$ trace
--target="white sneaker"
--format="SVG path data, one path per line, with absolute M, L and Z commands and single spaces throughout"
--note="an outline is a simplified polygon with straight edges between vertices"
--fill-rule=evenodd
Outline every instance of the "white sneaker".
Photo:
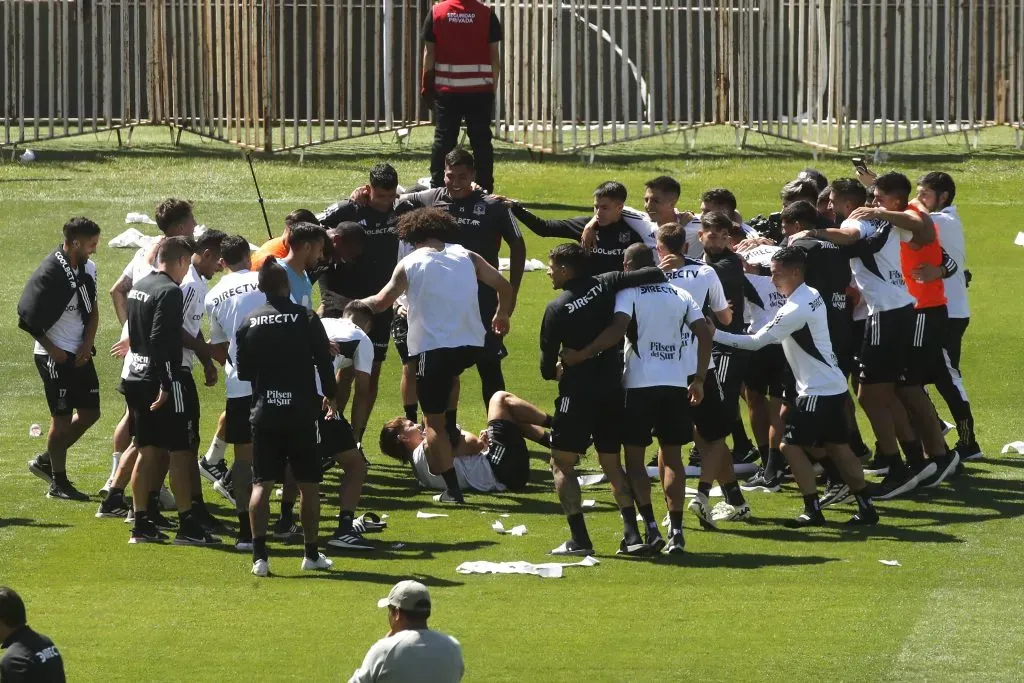
M 253 562 L 251 572 L 254 576 L 261 577 L 267 577 L 269 574 L 269 565 L 267 560 L 260 559 Z
M 688 509 L 696 515 L 701 526 L 705 529 L 718 529 L 709 509 L 706 495 L 699 493 L 689 502 Z
M 233 495 L 233 491 L 224 485 L 221 480 L 213 482 L 212 486 L 215 491 L 223 497 L 233 506 L 236 504 L 235 499 Z
M 332 560 L 328 559 L 323 553 L 318 553 L 318 558 L 314 560 L 304 557 L 300 567 L 301 570 L 322 570 L 329 569 L 333 564 Z
M 166 486 L 162 486 L 160 492 L 160 505 L 163 510 L 172 511 L 176 509 L 176 503 L 175 498 L 171 491 Z
M 712 519 L 714 522 L 725 521 L 736 521 L 750 518 L 752 515 L 749 505 L 745 503 L 737 507 L 723 501 L 717 504 L 712 511 Z

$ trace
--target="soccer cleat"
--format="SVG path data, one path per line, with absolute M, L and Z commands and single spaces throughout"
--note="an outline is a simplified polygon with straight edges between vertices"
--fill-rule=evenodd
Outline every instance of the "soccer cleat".
M 267 577 L 270 573 L 268 560 L 260 559 L 253 562 L 251 571 L 252 575 L 259 577 Z
M 275 523 L 273 527 L 273 535 L 275 539 L 282 540 L 288 540 L 302 535 L 302 527 L 290 518 L 280 517 Z
M 707 498 L 705 494 L 699 493 L 689 502 L 688 509 L 695 514 L 702 528 L 709 530 L 717 529 L 717 526 L 711 515 Z
M 300 568 L 302 570 L 324 570 L 328 569 L 333 565 L 333 561 L 329 559 L 322 553 L 318 553 L 318 557 L 316 560 L 312 560 L 307 557 L 303 558 Z
M 339 530 L 334 533 L 331 539 L 327 541 L 327 545 L 336 548 L 348 550 L 373 550 L 373 547 L 367 544 L 360 535 L 352 532 L 344 532 Z
M 71 481 L 66 481 L 63 483 L 52 482 L 46 495 L 48 498 L 81 502 L 91 500 L 88 495 L 76 489 Z
M 860 510 L 849 519 L 845 524 L 849 526 L 875 526 L 879 521 L 879 517 L 877 511 L 872 507 L 867 510 Z
M 53 478 L 52 467 L 48 457 L 44 452 L 36 456 L 28 462 L 28 468 L 31 473 L 49 484 L 53 484 Z
M 126 518 L 131 510 L 126 503 L 123 496 L 118 496 L 104 500 L 100 505 L 95 515 L 96 518 Z
M 844 482 L 832 482 L 826 489 L 823 495 L 819 501 L 819 506 L 823 508 L 834 505 L 840 504 L 848 499 L 852 495 L 849 488 Z
M 935 473 L 919 482 L 919 486 L 923 488 L 934 488 L 940 485 L 944 481 L 955 473 L 960 463 L 959 455 L 955 450 L 950 452 L 945 456 L 933 459 L 936 469 Z
M 648 549 L 648 554 L 657 554 L 667 545 L 665 540 L 658 531 L 648 530 L 645 536 L 645 545 Z
M 204 530 L 198 522 L 193 520 L 184 522 L 176 535 L 173 545 L 204 546 L 218 544 L 222 541 L 220 538 L 211 534 Z
M 578 545 L 574 539 L 569 539 L 556 548 L 549 551 L 548 555 L 561 556 L 589 556 L 594 554 L 593 548 L 588 548 Z
M 978 460 L 985 457 L 979 445 L 976 441 L 967 444 L 958 441 L 954 449 L 959 456 L 960 462 L 966 462 Z
M 169 537 L 163 533 L 147 520 L 139 520 L 133 527 L 129 540 L 129 544 L 156 543 L 166 541 Z
M 750 518 L 752 515 L 749 505 L 745 503 L 738 506 L 734 506 L 726 501 L 721 501 L 716 505 L 712 511 L 712 519 L 714 522 L 727 521 L 737 521 Z
M 803 528 L 813 526 L 823 526 L 827 523 L 820 510 L 813 513 L 805 511 L 792 520 L 787 520 L 783 523 L 786 528 L 795 529 Z
M 733 449 L 732 454 L 733 464 L 750 464 L 758 462 L 760 458 L 760 454 L 758 450 L 755 446 L 752 445 L 746 448 L 737 447 Z
M 353 519 L 352 526 L 352 531 L 358 534 L 373 533 L 380 532 L 387 528 L 387 522 L 382 520 L 379 516 L 372 512 L 368 512 L 357 518 Z
M 645 543 L 639 542 L 639 539 L 635 539 L 635 542 L 631 542 L 624 538 L 620 542 L 619 548 L 616 552 L 617 555 L 624 555 L 636 557 L 641 556 L 646 556 L 649 552 L 649 548 Z
M 176 509 L 176 503 L 174 495 L 166 486 L 162 486 L 159 495 L 161 509 L 170 511 Z
M 685 551 L 685 541 L 682 533 L 671 534 L 668 540 L 667 544 L 661 552 L 666 555 L 679 554 L 683 554 Z
M 204 456 L 199 459 L 199 471 L 203 478 L 212 483 L 220 481 L 228 474 L 229 470 L 224 460 L 221 460 L 216 463 L 209 463 Z
M 740 488 L 744 491 L 757 491 L 769 493 L 778 492 L 781 488 L 781 477 L 777 474 L 771 477 L 767 477 L 763 468 L 759 468 L 755 474 L 741 484 Z
M 464 500 L 457 499 L 449 494 L 447 490 L 433 496 L 432 499 L 435 503 L 444 504 L 457 504 L 459 505 L 464 504 Z
M 876 452 L 875 456 L 871 461 L 864 465 L 864 473 L 868 475 L 880 476 L 884 476 L 888 475 L 892 466 L 892 460 L 891 456 L 884 456 Z

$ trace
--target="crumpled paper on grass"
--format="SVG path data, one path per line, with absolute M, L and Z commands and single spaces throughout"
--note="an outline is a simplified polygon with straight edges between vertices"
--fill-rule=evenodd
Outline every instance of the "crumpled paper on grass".
M 548 563 L 534 564 L 523 561 L 500 562 L 478 561 L 464 562 L 456 567 L 456 572 L 462 574 L 519 574 L 539 576 L 543 578 L 561 578 L 565 567 L 590 567 L 598 565 L 599 561 L 594 556 L 587 556 L 578 562 L 572 563 Z

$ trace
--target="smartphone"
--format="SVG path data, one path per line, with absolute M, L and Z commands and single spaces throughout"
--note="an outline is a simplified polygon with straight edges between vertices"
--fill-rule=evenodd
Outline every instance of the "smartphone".
M 862 173 L 866 174 L 869 172 L 863 158 L 857 157 L 853 157 L 851 161 L 854 168 L 857 173 Z

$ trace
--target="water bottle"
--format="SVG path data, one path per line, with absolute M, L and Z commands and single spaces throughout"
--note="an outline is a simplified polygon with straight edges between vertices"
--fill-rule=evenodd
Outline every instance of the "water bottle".
M 41 425 L 37 424 L 32 424 L 29 429 L 29 437 L 40 437 L 42 434 L 42 430 Z

